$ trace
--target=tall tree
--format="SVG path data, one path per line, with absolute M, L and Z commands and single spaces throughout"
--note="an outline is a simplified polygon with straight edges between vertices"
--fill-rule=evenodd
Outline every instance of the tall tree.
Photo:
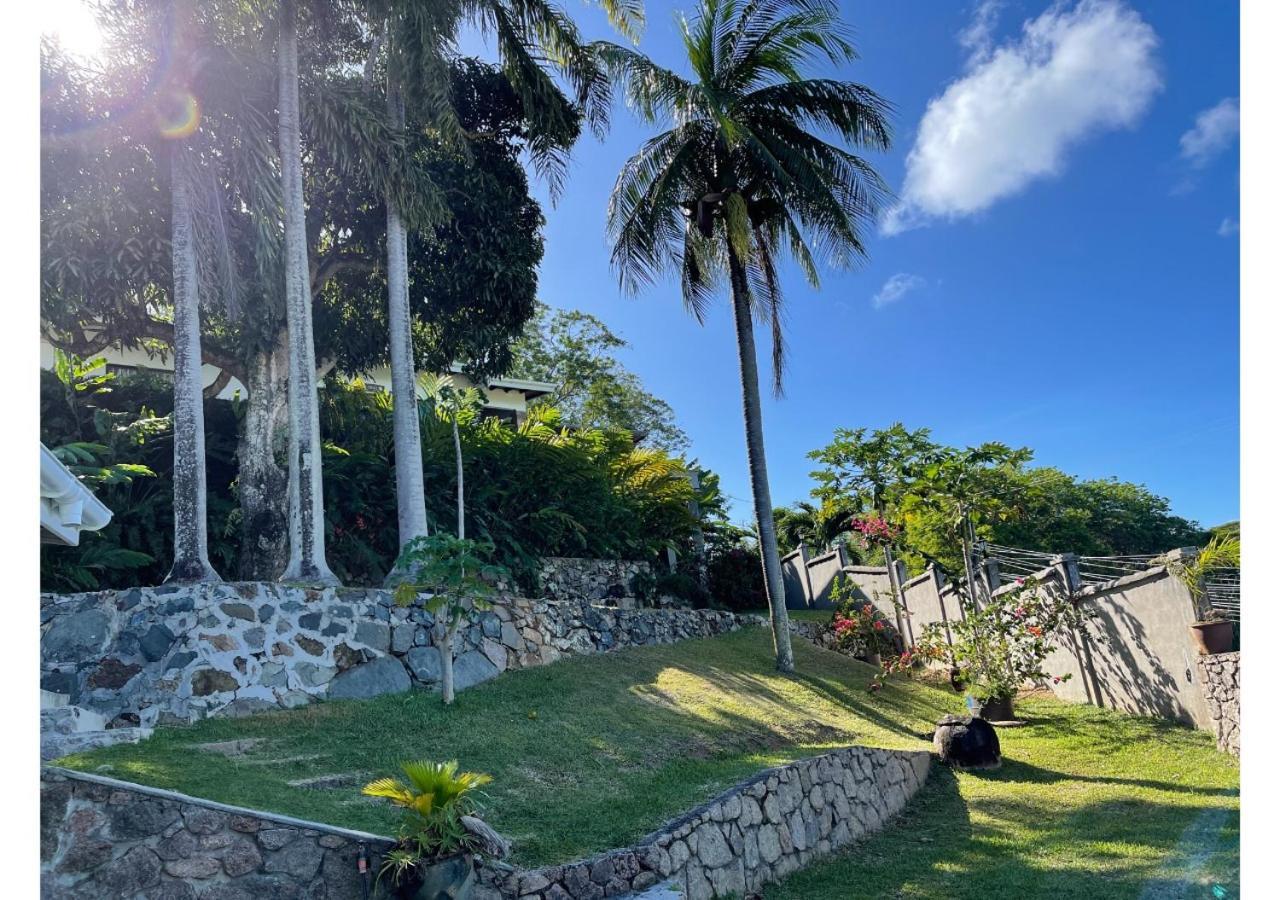
M 749 471 L 779 670 L 794 669 L 766 463 L 753 320 L 766 321 L 773 332 L 773 386 L 780 395 L 784 355 L 782 324 L 783 299 L 775 260 L 785 245 L 816 287 L 819 257 L 842 267 L 866 255 L 861 234 L 876 216 L 886 187 L 867 161 L 823 138 L 832 136 L 848 145 L 887 149 L 890 141 L 887 103 L 868 87 L 844 81 L 805 77 L 802 70 L 818 59 L 844 65 L 856 57 L 831 0 L 701 0 L 696 18 L 681 24 L 692 78 L 682 77 L 628 48 L 606 42 L 594 45 L 605 67 L 637 113 L 647 122 L 668 125 L 624 165 L 610 199 L 608 217 L 613 246 L 612 260 L 624 287 L 632 291 L 677 268 L 687 309 L 701 322 L 716 285 L 728 278 L 736 334 Z
M 279 10 L 279 117 L 278 124 L 284 206 L 284 278 L 289 357 L 289 405 L 288 472 L 290 555 L 283 579 L 321 584 L 338 584 L 325 559 L 324 510 L 315 358 L 303 182 L 298 70 L 297 17 L 295 0 L 281 0 Z

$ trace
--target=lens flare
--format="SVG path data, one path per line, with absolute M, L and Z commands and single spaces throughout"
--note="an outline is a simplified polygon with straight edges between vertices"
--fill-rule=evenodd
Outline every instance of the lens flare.
M 196 97 L 189 92 L 184 91 L 174 95 L 165 113 L 161 114 L 159 122 L 161 136 L 168 139 L 180 139 L 188 137 L 196 131 L 200 122 L 200 106 Z

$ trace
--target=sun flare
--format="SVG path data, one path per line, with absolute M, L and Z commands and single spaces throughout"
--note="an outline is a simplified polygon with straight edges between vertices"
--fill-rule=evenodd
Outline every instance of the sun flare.
M 84 0 L 45 0 L 40 6 L 41 35 L 55 39 L 65 51 L 80 58 L 91 59 L 99 56 L 103 48 L 103 36 L 98 22 L 90 5 Z

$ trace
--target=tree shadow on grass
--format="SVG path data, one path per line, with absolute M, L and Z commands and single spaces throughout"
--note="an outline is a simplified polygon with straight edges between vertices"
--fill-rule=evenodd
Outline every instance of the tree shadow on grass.
M 990 781 L 1025 782 L 1048 785 L 1063 782 L 1079 782 L 1114 785 L 1190 794 L 1207 797 L 1239 797 L 1238 788 L 1205 788 L 1169 781 L 1067 773 L 1035 765 L 1005 756 L 999 769 L 989 770 L 976 770 L 971 773 L 974 777 Z
M 936 764 L 925 786 L 886 829 L 765 889 L 766 900 L 850 900 L 906 897 L 942 900 L 976 900 L 1038 898 L 1095 900 L 1167 897 L 1210 898 L 1215 876 L 1221 879 L 1228 898 L 1238 896 L 1238 817 L 1233 811 L 1207 810 L 1226 821 L 1209 835 L 1213 844 L 1195 866 L 1185 867 L 1187 856 L 1181 842 L 1206 809 L 1202 806 L 1152 802 L 1132 797 L 1086 803 L 1068 811 L 1055 807 L 1050 778 L 1045 779 L 1045 795 L 966 797 L 958 776 Z M 997 772 L 987 772 L 981 777 L 994 780 Z

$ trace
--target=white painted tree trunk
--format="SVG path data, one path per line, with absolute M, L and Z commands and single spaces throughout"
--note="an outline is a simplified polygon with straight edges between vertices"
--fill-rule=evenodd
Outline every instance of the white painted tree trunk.
M 745 271 L 731 246 L 729 250 L 732 298 L 740 371 L 748 461 L 757 529 L 774 640 L 777 668 L 784 672 L 794 672 L 794 657 L 792 651 L 781 564 L 778 550 L 766 464 L 758 374 L 748 287 Z
M 303 188 L 297 61 L 296 0 L 281 0 L 279 46 L 279 135 L 283 188 L 285 247 L 285 291 L 290 370 L 288 391 L 290 416 L 288 451 L 290 556 L 283 580 L 335 586 L 338 582 L 325 559 L 324 512 L 316 373 Z
M 288 414 L 287 393 L 289 362 L 286 336 L 283 329 L 268 342 L 268 348 L 256 352 L 247 360 L 245 413 L 238 444 L 238 490 L 241 514 L 240 579 L 255 581 L 269 581 L 280 578 L 288 562 L 289 544 L 288 476 L 277 462 L 277 453 L 286 439 Z
M 171 231 L 174 325 L 174 455 L 173 476 L 174 560 L 165 582 L 213 582 L 221 580 L 208 561 L 207 540 L 207 507 L 203 392 L 198 273 L 187 185 L 187 167 L 183 158 L 186 148 L 176 141 L 171 148 Z
M 407 238 L 405 226 L 392 199 L 387 196 L 388 313 L 393 410 L 395 471 L 400 548 L 404 548 L 413 539 L 427 535 L 422 453 L 416 386 L 416 370 L 412 339 L 408 279 Z M 397 125 L 403 126 L 404 112 L 400 95 L 394 79 L 388 79 L 388 109 Z

